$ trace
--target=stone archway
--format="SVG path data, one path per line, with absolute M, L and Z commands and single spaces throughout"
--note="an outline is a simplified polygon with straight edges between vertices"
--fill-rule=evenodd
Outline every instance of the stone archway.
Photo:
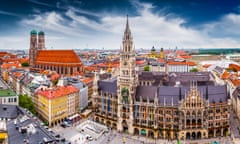
M 197 135 L 197 139 L 201 139 L 202 135 L 201 137 L 201 132 L 198 132 Z
M 103 120 L 102 118 L 101 123 L 104 124 L 104 119 Z
M 187 132 L 186 135 L 186 139 L 190 139 L 191 137 L 190 132 Z
M 196 120 L 194 119 L 192 119 L 192 125 L 196 125 Z
M 115 128 L 117 128 L 117 124 L 115 123 L 113 123 L 113 128 L 117 129 Z
M 192 139 L 195 140 L 196 138 L 196 133 L 194 132 L 192 132 Z
M 108 127 L 111 127 L 111 122 L 109 121 L 107 121 L 106 124 Z
M 128 125 L 126 121 L 127 120 L 123 120 L 122 122 L 123 132 L 126 132 L 127 134 L 128 130 Z
M 216 137 L 220 137 L 221 135 L 221 129 L 217 129 L 216 132 Z
M 159 138 L 163 138 L 164 134 L 163 136 L 163 130 L 159 130 L 158 136 Z
M 202 124 L 201 119 L 198 119 L 197 124 L 200 125 Z
M 191 120 L 187 119 L 186 123 L 189 127 L 190 123 L 190 121 Z
M 99 123 L 99 117 L 96 117 L 96 122 Z
M 148 130 L 148 137 L 154 138 L 154 132 L 150 130 L 149 132 Z
M 198 115 L 197 113 L 198 117 L 201 117 L 201 111 L 198 111 Z
M 208 136 L 209 138 L 214 136 L 214 131 L 213 130 L 209 130 L 208 132 Z
M 229 135 L 228 128 L 224 128 L 223 132 L 223 136 L 227 136 L 226 137 Z
M 134 135 L 139 135 L 139 129 L 138 128 L 134 128 Z
M 194 117 L 196 117 L 196 112 L 194 110 L 192 113 L 193 118 Z
M 171 135 L 170 131 L 166 131 L 166 139 L 170 140 L 171 139 Z

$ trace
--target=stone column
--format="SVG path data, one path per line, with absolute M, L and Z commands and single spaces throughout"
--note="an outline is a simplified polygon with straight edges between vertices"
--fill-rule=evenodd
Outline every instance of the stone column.
M 158 137 L 158 132 L 156 131 L 154 131 L 154 138 L 157 139 Z

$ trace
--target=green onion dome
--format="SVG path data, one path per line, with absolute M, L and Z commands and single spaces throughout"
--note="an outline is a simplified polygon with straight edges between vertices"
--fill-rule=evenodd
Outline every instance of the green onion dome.
M 156 51 L 156 48 L 155 50 L 154 45 L 151 50 L 152 51 Z
M 38 34 L 39 35 L 44 35 L 44 32 L 43 31 L 39 31 Z
M 33 30 L 29 33 L 32 35 L 36 35 L 37 33 L 37 31 L 35 30 Z

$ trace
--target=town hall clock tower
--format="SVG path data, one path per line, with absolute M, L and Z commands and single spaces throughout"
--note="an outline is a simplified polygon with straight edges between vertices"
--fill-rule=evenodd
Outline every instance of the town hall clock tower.
M 128 20 L 128 16 L 127 18 L 126 27 L 124 33 L 122 45 L 120 52 L 120 74 L 118 77 L 117 85 L 118 89 L 118 116 L 117 127 L 118 131 L 124 132 L 128 132 L 129 134 L 133 134 L 133 102 L 136 91 L 137 81 L 137 76 L 135 68 L 135 64 L 136 60 L 135 56 L 136 54 L 135 49 L 133 49 L 133 40 L 130 29 Z

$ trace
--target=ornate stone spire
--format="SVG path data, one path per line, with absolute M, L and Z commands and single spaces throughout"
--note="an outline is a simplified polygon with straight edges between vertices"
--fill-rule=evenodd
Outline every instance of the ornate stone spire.
M 133 37 L 132 39 L 131 31 L 129 25 L 128 16 L 127 14 L 126 27 L 124 32 L 123 41 L 123 50 L 124 52 L 128 52 L 132 51 Z
M 130 29 L 128 19 L 128 14 L 127 16 L 126 27 L 125 32 L 130 32 Z

